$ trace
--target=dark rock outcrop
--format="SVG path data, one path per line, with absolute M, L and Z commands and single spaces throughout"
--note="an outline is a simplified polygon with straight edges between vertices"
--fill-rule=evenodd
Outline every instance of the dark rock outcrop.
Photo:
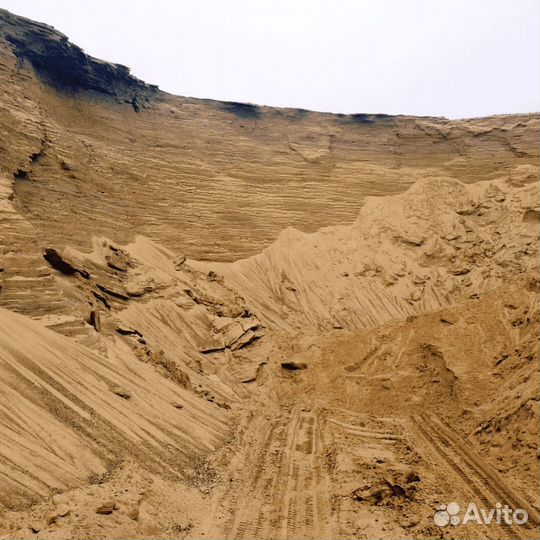
M 29 62 L 43 81 L 60 91 L 67 92 L 92 92 L 112 98 L 121 103 L 130 103 L 136 112 L 149 105 L 152 97 L 156 96 L 159 91 L 157 86 L 149 85 L 130 74 L 129 68 L 123 65 L 106 62 L 89 56 L 79 47 L 71 43 L 66 36 L 50 26 L 14 15 L 5 10 L 0 9 L 0 34 L 13 48 L 20 63 Z
M 43 257 L 54 269 L 59 271 L 63 274 L 68 275 L 80 274 L 84 279 L 90 279 L 90 274 L 85 270 L 76 266 L 76 265 L 63 255 L 53 248 L 46 248 Z

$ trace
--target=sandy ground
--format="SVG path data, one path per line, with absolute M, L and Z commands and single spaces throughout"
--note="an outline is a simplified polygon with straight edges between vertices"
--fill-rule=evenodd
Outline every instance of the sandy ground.
M 69 538 L 322 539 L 539 538 L 539 277 L 538 114 L 455 121 L 379 115 L 333 115 L 181 98 L 158 92 L 113 66 L 79 56 L 54 29 L 0 13 L 0 402 L 0 538 L 65 539 Z M 499 504 L 528 512 L 528 523 L 505 522 L 444 524 L 444 519 L 462 518 L 470 502 L 487 513 Z M 43 70 L 58 58 L 69 59 L 81 87 L 58 89 Z M 109 85 L 113 92 L 105 97 L 86 87 Z
M 529 249 L 538 226 L 522 218 L 534 207 L 537 185 L 514 187 L 505 182 L 468 188 L 452 180 L 436 180 L 415 185 L 406 194 L 367 205 L 356 224 L 305 235 L 292 233 L 259 256 L 227 265 L 186 260 L 143 237 L 123 247 L 101 237 L 89 254 L 72 248 L 48 256 L 60 293 L 87 317 L 86 332 L 67 337 L 56 331 L 48 318 L 32 318 L 1 309 L 4 411 L 3 534 L 9 538 L 147 538 L 535 538 L 538 531 L 538 284 L 535 252 Z M 528 525 L 502 523 L 437 526 L 433 519 L 436 510 L 452 501 L 489 510 L 499 503 L 528 511 Z M 502 229 L 507 241 L 519 241 L 520 258 L 506 248 L 498 249 L 498 264 L 491 266 L 490 243 L 461 260 L 446 251 L 461 252 L 454 227 L 462 226 L 468 243 L 484 243 Z M 451 237 L 434 258 L 431 241 L 404 246 L 397 233 Z M 426 285 L 430 280 L 448 283 L 452 274 L 456 280 L 446 294 L 435 295 Z M 387 276 L 395 269 L 407 268 L 388 292 Z M 462 207 L 482 208 L 479 216 L 462 220 Z M 442 212 L 424 216 L 436 195 Z M 351 314 L 351 300 L 360 318 L 340 315 L 344 304 Z M 411 304 L 411 289 L 421 285 L 421 296 Z M 368 275 L 353 275 L 353 268 L 373 268 Z M 351 273 L 360 283 L 342 287 Z M 368 247 L 375 233 L 379 248 Z M 313 259 L 328 261 L 332 264 L 314 265 Z M 467 263 L 472 270 L 455 273 Z M 502 202 L 488 205 L 494 196 Z

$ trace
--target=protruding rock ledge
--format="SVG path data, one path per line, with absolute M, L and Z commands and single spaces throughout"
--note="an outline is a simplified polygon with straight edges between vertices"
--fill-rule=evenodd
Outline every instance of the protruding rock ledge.
M 129 68 L 123 65 L 106 62 L 89 56 L 79 47 L 71 43 L 66 36 L 50 26 L 15 15 L 0 8 L 0 38 L 4 38 L 12 47 L 20 63 L 29 62 L 41 79 L 58 90 L 65 92 L 93 92 L 111 98 L 120 103 L 130 103 L 136 112 L 150 105 L 150 100 L 160 92 L 157 86 L 148 84 L 130 74 Z

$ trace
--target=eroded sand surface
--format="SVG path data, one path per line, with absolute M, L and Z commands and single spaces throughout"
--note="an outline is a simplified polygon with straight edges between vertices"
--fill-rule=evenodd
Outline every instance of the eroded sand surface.
M 0 12 L 0 396 L 0 538 L 235 538 L 254 539 L 537 538 L 539 522 L 539 275 L 538 114 L 462 120 L 375 115 L 344 116 L 196 100 L 167 95 L 128 75 L 123 68 L 84 57 L 54 29 Z M 500 503 L 528 511 L 529 524 L 436 526 L 432 517 L 439 506 L 453 501 L 489 509 Z

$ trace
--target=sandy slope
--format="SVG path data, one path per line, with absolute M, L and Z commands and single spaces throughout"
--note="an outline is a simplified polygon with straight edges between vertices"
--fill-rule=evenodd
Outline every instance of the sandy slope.
M 11 364 L 23 363 L 33 381 L 45 380 L 50 393 L 20 390 L 14 401 L 21 404 L 8 414 L 7 433 L 17 432 L 26 399 L 40 405 L 38 421 L 63 442 L 59 447 L 36 443 L 31 424 L 22 436 L 32 455 L 16 454 L 6 439 L 8 490 L 15 479 L 22 485 L 20 505 L 58 489 L 77 488 L 66 498 L 49 500 L 28 511 L 6 513 L 14 537 L 34 526 L 39 537 L 50 538 L 62 533 L 93 538 L 120 535 L 252 538 L 430 538 L 438 531 L 432 523 L 432 510 L 444 500 L 474 501 L 487 507 L 501 500 L 529 511 L 532 527 L 538 520 L 538 334 L 537 224 L 527 216 L 537 211 L 537 184 L 514 187 L 504 181 L 468 187 L 453 180 L 437 179 L 415 185 L 403 195 L 368 202 L 354 225 L 327 229 L 310 236 L 289 231 L 260 255 L 230 264 L 188 262 L 142 236 L 125 247 L 97 238 L 89 255 L 72 248 L 60 253 L 53 272 L 64 295 L 82 314 L 91 295 L 100 324 L 93 327 L 103 353 L 94 352 L 24 316 L 1 311 L 12 338 L 2 342 Z M 534 529 L 500 526 L 462 530 L 473 537 L 535 537 Z M 333 301 L 348 299 L 357 318 L 327 321 Z M 346 288 L 341 281 L 361 264 L 374 266 L 362 285 Z M 431 280 L 446 283 L 456 278 L 438 305 L 425 304 L 438 296 L 423 285 Z M 195 488 L 200 494 L 187 506 L 169 494 Z M 97 491 L 81 488 L 109 465 L 109 473 L 99 478 Z M 406 268 L 401 283 L 382 281 L 397 268 Z M 96 516 L 101 504 L 114 501 L 108 521 Z M 44 476 L 43 464 L 63 481 L 58 486 Z M 437 237 L 444 244 L 435 257 L 426 256 Z M 127 400 L 114 393 L 117 383 L 132 395 Z M 491 239 L 503 237 L 506 245 L 495 250 Z M 415 304 L 409 301 L 412 285 L 420 292 Z M 298 301 L 282 300 L 285 293 L 293 293 Z M 19 462 L 33 468 L 21 474 Z M 6 392 L 19 387 L 12 378 Z M 66 456 L 74 465 L 65 471 Z M 231 428 L 233 437 L 221 445 Z
M 304 329 L 308 325 L 318 329 L 339 328 L 364 328 L 453 303 L 463 298 L 474 298 L 538 266 L 538 186 L 535 182 L 516 189 L 504 180 L 467 186 L 452 178 L 427 178 L 418 182 L 403 194 L 384 198 L 368 198 L 353 226 L 330 227 L 310 235 L 290 228 L 283 232 L 275 243 L 259 255 L 230 264 L 202 264 L 201 268 L 213 268 L 224 275 L 268 323 L 285 330 Z
M 229 261 L 255 254 L 272 243 L 287 225 L 310 233 L 324 226 L 354 222 L 366 196 L 400 193 L 421 177 L 450 176 L 467 183 L 506 176 L 519 167 L 537 167 L 539 115 L 514 115 L 466 120 L 361 114 L 338 115 L 200 100 L 174 96 L 146 87 L 133 91 L 131 79 L 110 81 L 109 86 L 140 95 L 141 106 L 136 113 L 131 100 L 90 89 L 84 77 L 65 88 L 56 74 L 59 68 L 78 74 L 83 70 L 97 76 L 83 59 L 57 48 L 67 39 L 52 29 L 33 27 L 29 21 L 14 20 L 3 10 L 0 14 L 0 86 L 3 90 L 0 111 L 0 139 L 4 141 L 0 169 L 16 176 L 17 207 L 35 226 L 39 235 L 61 248 L 66 244 L 66 227 L 71 231 L 71 243 L 89 249 L 92 236 L 108 236 L 114 228 L 117 242 L 128 243 L 136 232 L 196 259 Z
M 49 495 L 54 489 L 63 491 L 88 481 L 89 477 L 103 474 L 111 467 L 128 457 L 149 467 L 183 477 L 191 459 L 204 451 L 215 449 L 227 436 L 228 424 L 226 416 L 206 402 L 194 397 L 192 393 L 157 375 L 151 367 L 125 354 L 101 356 L 23 316 L 1 309 L 0 314 L 2 333 L 0 345 L 1 356 L 2 423 L 2 505 L 9 507 L 24 505 L 40 496 Z
M 87 57 L 54 29 L 0 12 L 0 372 L 0 536 L 8 538 L 472 538 L 535 538 L 539 530 L 538 447 L 539 432 L 538 114 L 456 121 L 379 115 L 333 115 L 173 97 L 132 77 L 125 68 Z M 529 511 L 529 527 L 507 524 L 439 529 L 432 520 L 436 506 L 453 501 L 489 508 L 500 502 Z

